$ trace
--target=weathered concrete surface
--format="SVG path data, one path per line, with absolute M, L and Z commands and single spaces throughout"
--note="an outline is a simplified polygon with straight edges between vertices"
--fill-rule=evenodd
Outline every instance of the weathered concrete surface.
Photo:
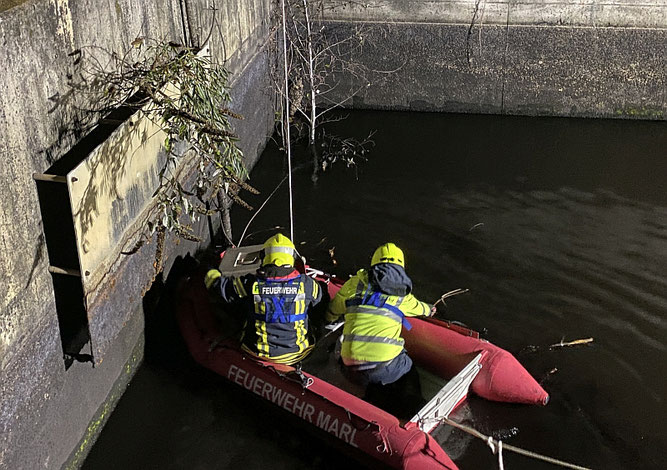
M 95 436 L 85 436 L 86 429 L 101 404 L 111 409 L 134 373 L 143 356 L 143 315 L 136 311 L 123 331 L 119 333 L 103 364 L 93 369 L 89 364 L 75 363 L 65 374 L 61 355 L 51 352 L 60 348 L 56 319 L 33 334 L 31 347 L 21 349 L 9 369 L 5 371 L 8 382 L 2 384 L 3 397 L 8 398 L 1 412 L 17 418 L 4 422 L 2 447 L 5 453 L 3 457 L 3 468 L 60 468 L 74 449 L 84 458 Z M 13 397 L 31 397 L 18 400 Z M 96 429 L 102 429 L 99 422 Z
M 665 119 L 667 114 L 667 0 L 643 3 L 627 0 L 603 2 L 571 0 L 556 2 L 537 0 L 516 1 L 502 0 L 416 1 L 388 0 L 366 2 L 337 7 L 327 12 L 328 26 L 345 36 L 353 28 L 361 28 L 365 41 L 364 46 L 352 59 L 369 67 L 368 87 L 357 80 L 346 83 L 345 93 L 360 89 L 353 102 L 353 106 L 385 109 L 590 117 L 607 117 Z
M 90 45 L 122 54 L 137 35 L 182 42 L 186 31 L 198 31 L 194 20 L 189 29 L 183 21 L 179 0 L 165 2 L 128 0 L 100 1 L 31 0 L 0 4 L 0 84 L 0 155 L 4 164 L 0 166 L 0 270 L 0 442 L 0 468 L 59 468 L 66 463 L 79 465 L 125 385 L 141 360 L 144 310 L 142 296 L 160 270 L 167 274 L 176 255 L 195 252 L 198 244 L 166 237 L 161 264 L 157 260 L 155 237 L 131 256 L 120 256 L 110 267 L 108 278 L 98 286 L 100 294 L 87 313 L 95 318 L 106 343 L 104 357 L 95 368 L 80 362 L 65 370 L 48 257 L 33 173 L 43 173 L 81 138 L 90 124 L 90 118 L 69 106 L 57 106 L 51 98 L 67 94 L 67 75 L 73 71 L 70 51 Z M 209 25 L 213 14 L 226 34 L 224 49 L 220 38 L 211 37 L 217 59 L 226 58 L 231 72 L 235 110 L 250 118 L 235 124 L 249 166 L 255 162 L 273 127 L 273 98 L 267 93 L 268 61 L 261 49 L 269 28 L 263 19 L 271 6 L 268 0 L 242 0 L 213 13 L 205 0 L 189 0 L 188 5 L 198 11 L 202 24 Z M 129 233 L 124 242 L 133 247 L 136 240 Z M 207 235 L 204 222 L 198 229 Z
M 503 109 L 506 113 L 593 117 L 620 117 L 654 119 L 667 119 L 667 29 L 611 28 L 596 29 L 586 28 L 532 28 L 514 27 L 508 31 L 508 40 L 514 47 L 509 47 L 504 62 L 513 64 L 504 81 Z
M 447 24 L 470 24 L 474 18 L 475 24 L 508 25 L 523 25 L 604 27 L 612 26 L 621 27 L 664 28 L 667 24 L 667 0 L 607 0 L 603 1 L 597 0 L 371 0 L 360 2 L 347 2 L 340 0 L 324 0 L 329 6 L 327 17 L 338 20 L 353 21 L 380 22 L 384 23 L 395 22 L 401 23 L 408 22 Z

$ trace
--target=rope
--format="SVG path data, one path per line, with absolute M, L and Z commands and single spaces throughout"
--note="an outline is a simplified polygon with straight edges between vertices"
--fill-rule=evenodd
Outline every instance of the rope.
M 501 440 L 497 440 L 497 445 L 495 444 L 493 439 L 489 435 L 486 442 L 490 446 L 491 450 L 494 455 L 498 454 L 498 462 L 499 470 L 504 470 L 504 464 L 502 454 L 502 446 L 503 444 Z
M 378 432 L 374 434 L 380 438 L 382 442 L 376 446 L 376 450 L 381 453 L 388 453 L 389 455 L 393 455 L 393 450 L 388 439 L 387 438 L 387 434 L 383 427 L 379 426 Z
M 282 12 L 283 42 L 284 73 L 285 83 L 285 115 L 283 119 L 285 130 L 288 168 L 289 188 L 289 201 L 290 223 L 290 239 L 294 241 L 293 218 L 293 201 L 291 155 L 290 130 L 290 103 L 289 96 L 288 73 L 287 50 L 287 42 L 285 0 L 281 0 Z
M 236 246 L 241 246 L 247 230 L 254 219 L 264 207 L 268 203 L 269 199 L 273 196 L 283 183 L 287 177 L 284 177 L 278 184 L 272 192 L 255 212 L 246 225 Z
M 446 423 L 486 442 L 491 448 L 494 454 L 498 453 L 499 462 L 499 466 L 501 470 L 503 469 L 502 458 L 502 452 L 503 448 L 516 453 L 522 455 L 549 463 L 576 470 L 591 470 L 590 468 L 580 466 L 546 456 L 530 451 L 525 450 L 508 444 L 503 444 L 502 441 L 496 440 L 491 437 L 483 434 L 475 429 L 459 423 L 443 416 L 442 421 Z
M 255 212 L 246 225 L 238 242 L 235 246 L 241 246 L 244 238 L 249 227 L 255 218 L 268 202 L 271 197 L 273 196 L 288 177 L 289 176 L 285 176 L 277 185 L 271 193 L 261 205 Z M 296 166 L 293 171 L 299 170 L 308 165 L 306 164 L 302 164 Z

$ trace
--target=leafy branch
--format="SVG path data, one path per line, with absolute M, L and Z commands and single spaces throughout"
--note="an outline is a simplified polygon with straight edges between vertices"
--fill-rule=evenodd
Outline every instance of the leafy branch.
M 243 160 L 243 152 L 237 147 L 238 137 L 233 131 L 230 119 L 243 119 L 240 115 L 230 110 L 231 97 L 229 91 L 227 70 L 198 49 L 174 43 L 137 38 L 132 43 L 132 47 L 121 57 L 114 53 L 92 54 L 77 76 L 77 89 L 87 89 L 94 97 L 95 107 L 92 111 L 104 113 L 124 106 L 139 110 L 166 135 L 163 144 L 166 156 L 159 173 L 160 183 L 153 196 L 157 199 L 157 209 L 148 224 L 151 235 L 161 227 L 186 239 L 199 240 L 192 225 L 203 215 L 213 215 L 217 209 L 218 194 L 222 192 L 245 207 L 252 208 L 238 196 L 241 189 L 257 194 L 256 190 L 245 182 L 248 176 Z M 81 51 L 74 51 L 75 63 L 81 59 Z M 215 208 L 210 209 L 211 200 Z

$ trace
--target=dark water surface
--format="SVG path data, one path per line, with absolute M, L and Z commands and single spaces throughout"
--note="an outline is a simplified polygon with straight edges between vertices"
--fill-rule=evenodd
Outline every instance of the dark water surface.
M 375 148 L 357 168 L 334 167 L 312 182 L 312 166 L 294 172 L 295 239 L 312 264 L 344 276 L 366 265 L 376 245 L 391 240 L 403 248 L 417 297 L 430 302 L 453 288 L 469 288 L 470 293 L 449 299 L 445 315 L 484 332 L 486 338 L 515 354 L 552 396 L 546 407 L 499 404 L 473 397 L 454 417 L 509 444 L 592 468 L 667 469 L 667 298 L 667 134 L 666 123 L 404 113 L 352 112 L 347 120 L 334 124 L 329 131 L 362 138 L 375 129 Z M 175 332 L 155 334 L 147 318 L 147 358 L 117 408 L 88 459 L 84 468 L 356 468 L 356 464 L 289 424 L 282 426 L 283 416 L 188 361 Z M 497 468 L 496 459 L 484 443 L 443 426 L 436 434 L 462 469 Z M 247 243 L 259 243 L 271 233 L 265 227 L 282 226 L 289 235 L 286 185 L 282 186 L 253 222 Z M 270 145 L 250 179 L 263 195 L 245 198 L 257 208 L 285 174 L 284 158 Z M 559 468 L 505 452 L 505 469 Z M 594 337 L 589 345 L 550 349 L 551 343 Z M 237 240 L 250 215 L 239 208 L 234 214 Z M 295 166 L 308 162 L 296 151 Z

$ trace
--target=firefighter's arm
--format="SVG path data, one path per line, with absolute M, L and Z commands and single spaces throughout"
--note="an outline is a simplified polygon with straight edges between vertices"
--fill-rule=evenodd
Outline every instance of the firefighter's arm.
M 359 279 L 357 275 L 355 275 L 347 281 L 345 283 L 331 301 L 326 314 L 326 321 L 330 323 L 338 321 L 342 315 L 344 315 L 346 310 L 345 301 L 352 297 L 356 292 L 356 290 Z
M 407 316 L 415 317 L 418 316 L 431 316 L 434 311 L 434 306 L 425 302 L 419 301 L 413 294 L 409 294 L 405 296 L 399 307 L 402 312 Z
M 308 277 L 306 282 L 310 283 L 310 290 L 311 302 L 310 300 L 312 306 L 317 305 L 322 299 L 322 295 L 323 285 L 314 279 Z
M 240 277 L 220 277 L 219 291 L 224 301 L 230 303 L 236 302 L 252 294 L 252 285 L 254 281 L 254 277 L 251 275 L 247 275 Z

